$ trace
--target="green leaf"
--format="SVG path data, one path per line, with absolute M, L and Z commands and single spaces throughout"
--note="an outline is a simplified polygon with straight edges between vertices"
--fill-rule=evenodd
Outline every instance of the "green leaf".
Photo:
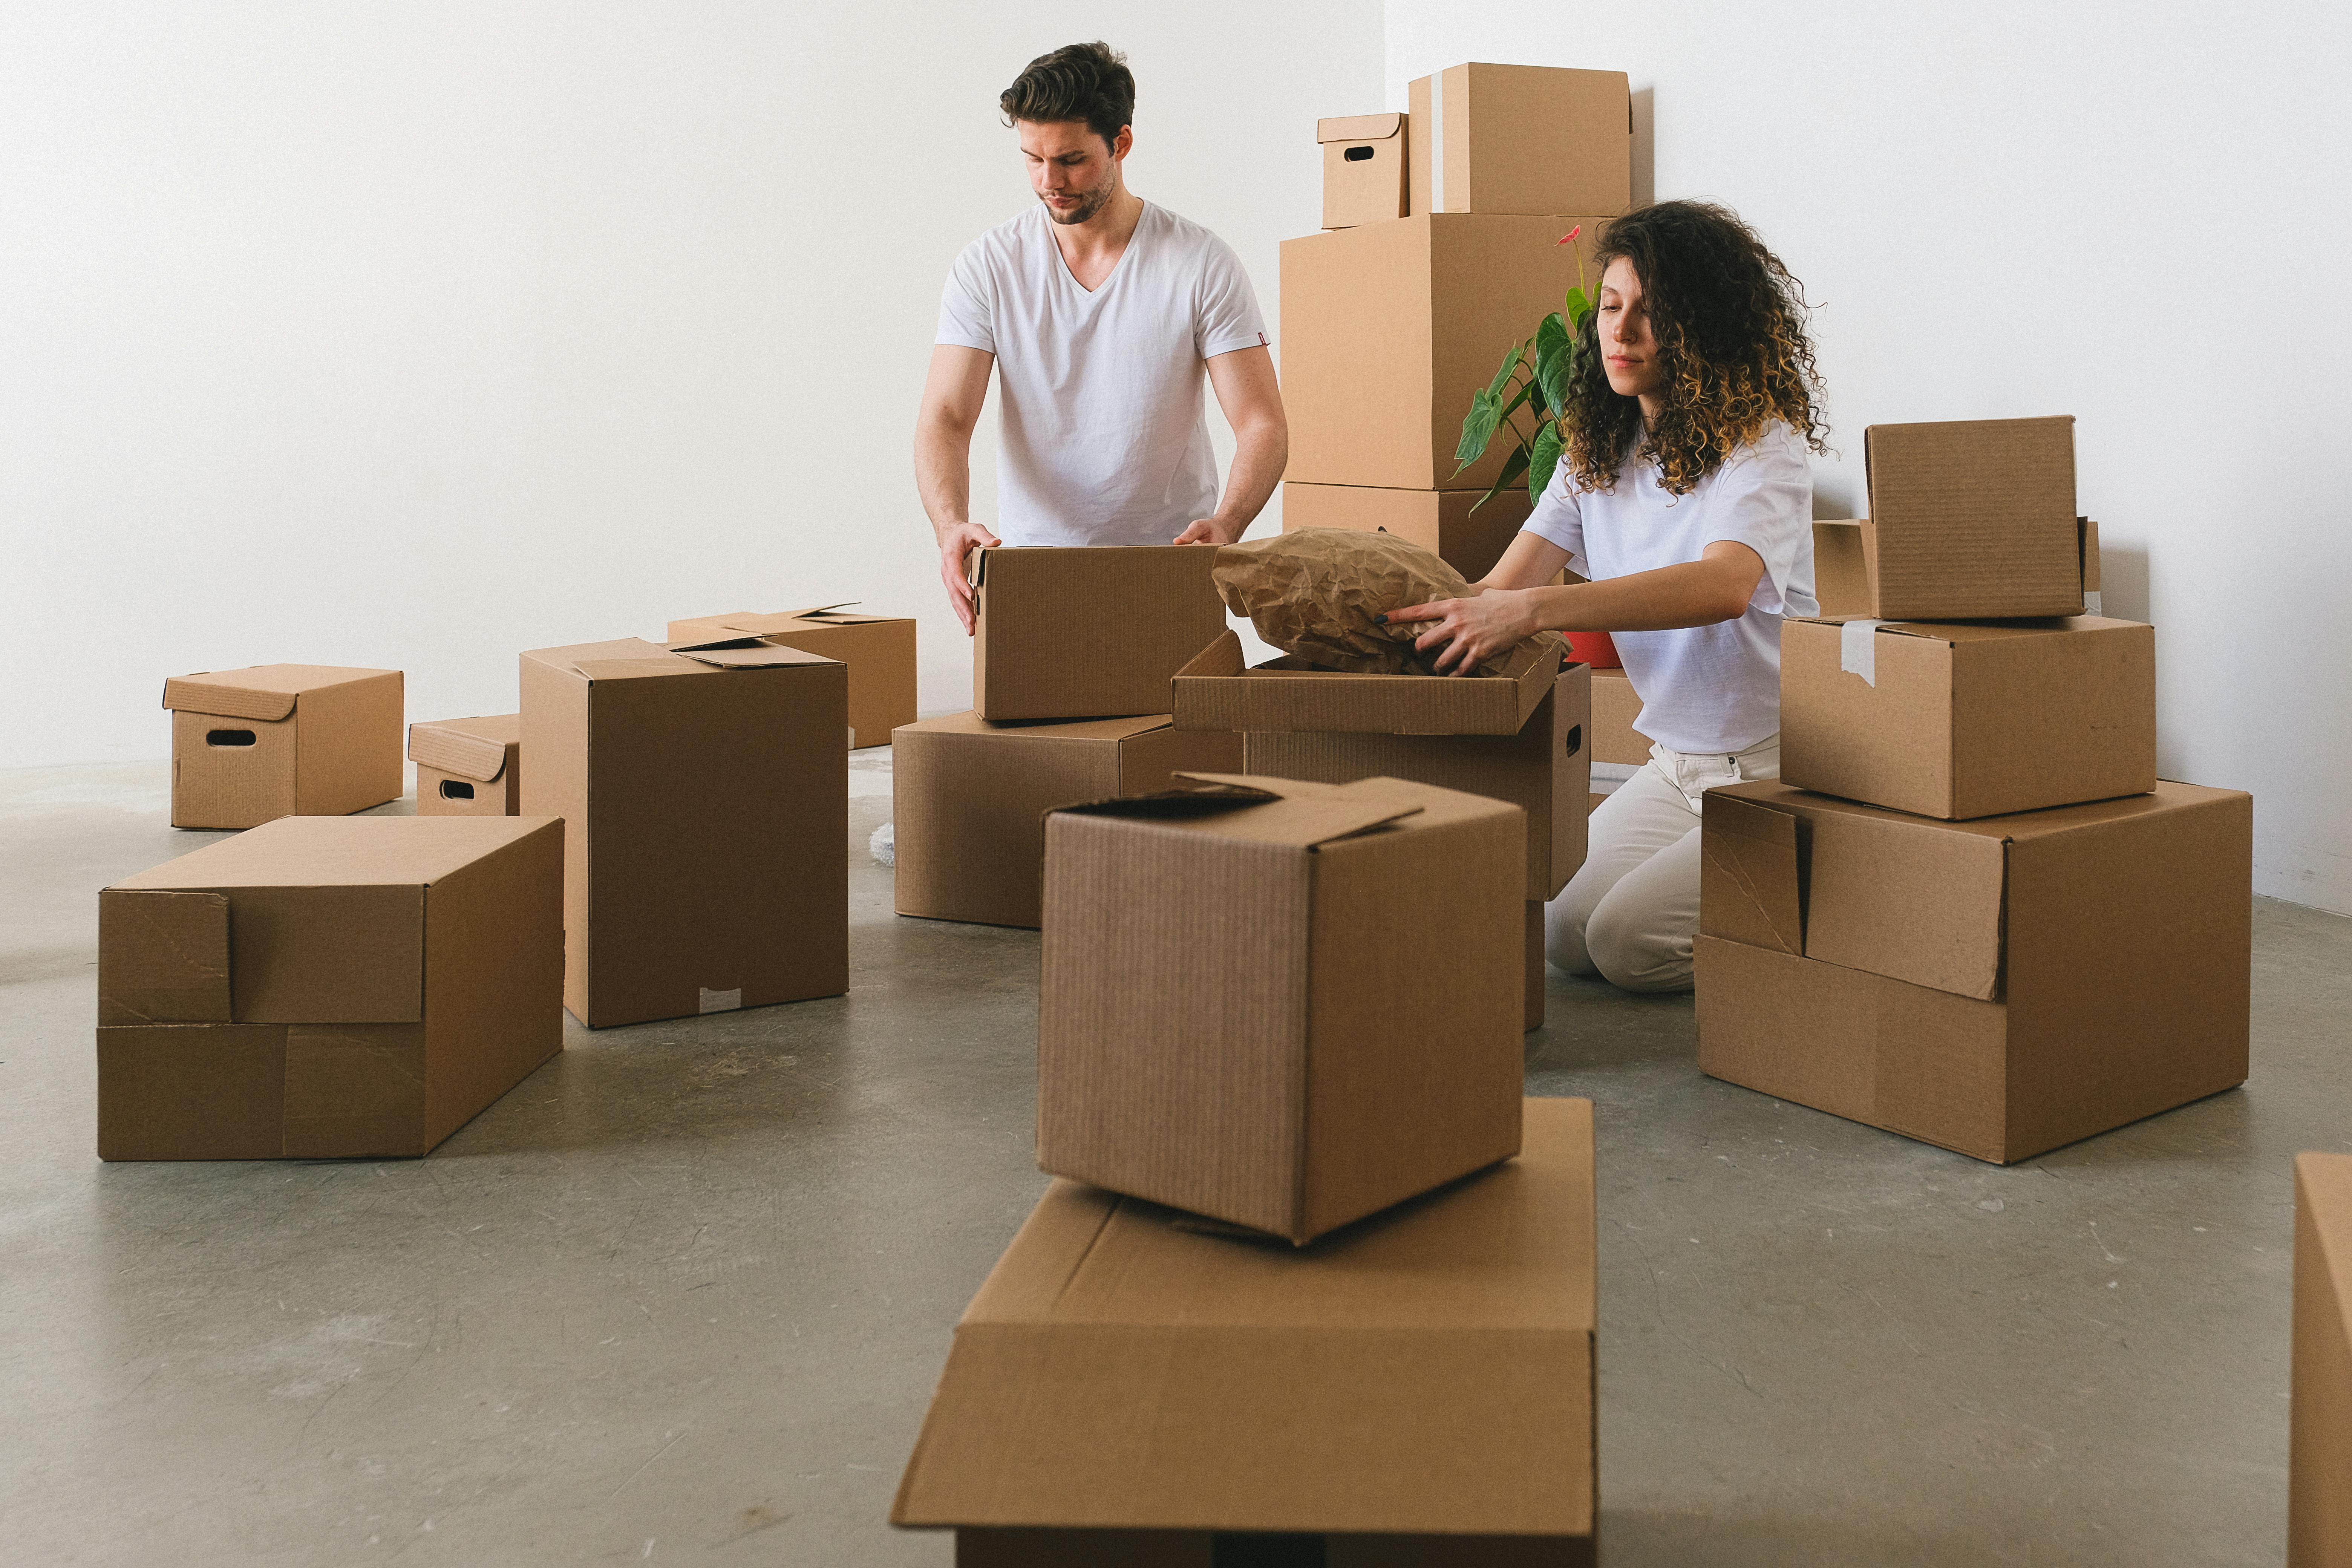
M 1483 388 L 1475 393 L 1471 408 L 1464 421 L 1456 452 L 1457 463 L 1456 474 L 1483 456 L 1503 417 L 1503 412 L 1496 391 Z
M 1499 399 L 1504 389 L 1521 363 L 1528 346 L 1527 342 L 1523 341 L 1511 345 L 1495 376 L 1486 390 L 1491 397 Z
M 1505 422 L 1519 408 L 1529 404 L 1538 396 L 1537 383 L 1531 379 L 1520 384 L 1509 401 L 1501 406 L 1499 417 Z
M 1573 344 L 1559 314 L 1546 316 L 1535 337 L 1537 358 L 1536 380 L 1540 388 L 1545 406 L 1555 418 L 1564 412 L 1573 371 Z
M 1550 482 L 1562 455 L 1564 444 L 1556 423 L 1548 422 L 1537 431 L 1528 457 L 1528 485 L 1531 503 L 1538 501 Z
M 1493 485 L 1470 510 L 1473 513 L 1526 472 L 1528 461 L 1528 449 L 1523 445 L 1513 450 Z
M 1581 286 L 1572 286 L 1567 290 L 1564 300 L 1564 313 L 1572 330 L 1580 331 L 1585 320 L 1594 309 L 1594 304 Z

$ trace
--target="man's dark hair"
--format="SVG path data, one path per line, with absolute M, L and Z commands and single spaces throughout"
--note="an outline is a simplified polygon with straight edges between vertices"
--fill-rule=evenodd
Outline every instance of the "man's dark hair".
M 1041 123 L 1082 121 L 1108 144 L 1132 121 L 1135 85 L 1123 56 L 1100 41 L 1070 45 L 1033 59 L 1000 98 L 1000 107 L 1009 121 Z

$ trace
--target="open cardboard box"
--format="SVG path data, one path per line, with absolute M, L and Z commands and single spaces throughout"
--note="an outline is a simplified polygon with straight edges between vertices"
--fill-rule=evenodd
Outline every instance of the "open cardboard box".
M 1483 489 L 1423 490 L 1289 482 L 1283 486 L 1283 527 L 1285 533 L 1313 528 L 1340 528 L 1389 533 L 1432 552 L 1474 583 L 1491 571 L 1533 510 L 1523 485 L 1509 487 L 1481 505 Z
M 1323 159 L 1323 228 L 1328 230 L 1395 219 L 1406 216 L 1408 198 L 1407 148 L 1409 137 L 1408 116 L 1394 112 L 1320 119 L 1316 125 Z
M 670 621 L 667 635 L 667 646 L 679 650 L 760 641 L 836 659 L 847 667 L 849 724 L 856 733 L 852 744 L 861 748 L 888 744 L 891 731 L 918 718 L 917 622 L 911 618 L 851 614 L 843 604 L 772 614 L 744 612 Z
M 2352 1155 L 2306 1152 L 2296 1158 L 2288 1546 L 2289 1568 L 2340 1568 L 2352 1563 Z
M 1349 731 L 1395 735 L 1517 734 L 1551 690 L 1561 666 L 1559 644 L 1524 643 L 1507 658 L 1502 673 L 1465 677 L 1361 674 L 1322 669 L 1289 655 L 1253 667 L 1246 664 L 1238 637 L 1227 628 L 1176 671 L 1172 689 L 1174 720 L 1179 728 L 1213 730 Z

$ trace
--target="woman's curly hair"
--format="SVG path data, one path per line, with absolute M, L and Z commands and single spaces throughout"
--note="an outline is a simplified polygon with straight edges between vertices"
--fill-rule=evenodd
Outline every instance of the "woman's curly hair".
M 1610 490 L 1626 457 L 1658 464 L 1663 489 L 1686 494 L 1736 450 L 1758 437 L 1774 420 L 1783 421 L 1816 452 L 1824 450 L 1825 427 L 1817 417 L 1820 381 L 1803 321 L 1808 308 L 1799 282 L 1748 226 L 1726 207 L 1703 202 L 1674 201 L 1652 205 L 1610 222 L 1593 256 L 1601 269 L 1619 258 L 1630 262 L 1641 281 L 1664 378 L 1662 414 L 1655 427 L 1643 431 L 1638 401 L 1611 389 L 1598 344 L 1598 310 L 1587 316 L 1561 418 L 1565 461 L 1580 487 Z

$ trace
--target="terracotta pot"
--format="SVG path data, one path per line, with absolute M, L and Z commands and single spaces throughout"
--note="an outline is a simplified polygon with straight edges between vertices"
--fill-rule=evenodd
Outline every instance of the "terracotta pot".
M 1570 631 L 1564 634 L 1569 639 L 1572 658 L 1596 668 L 1622 668 L 1622 662 L 1616 651 L 1610 633 L 1598 631 Z

